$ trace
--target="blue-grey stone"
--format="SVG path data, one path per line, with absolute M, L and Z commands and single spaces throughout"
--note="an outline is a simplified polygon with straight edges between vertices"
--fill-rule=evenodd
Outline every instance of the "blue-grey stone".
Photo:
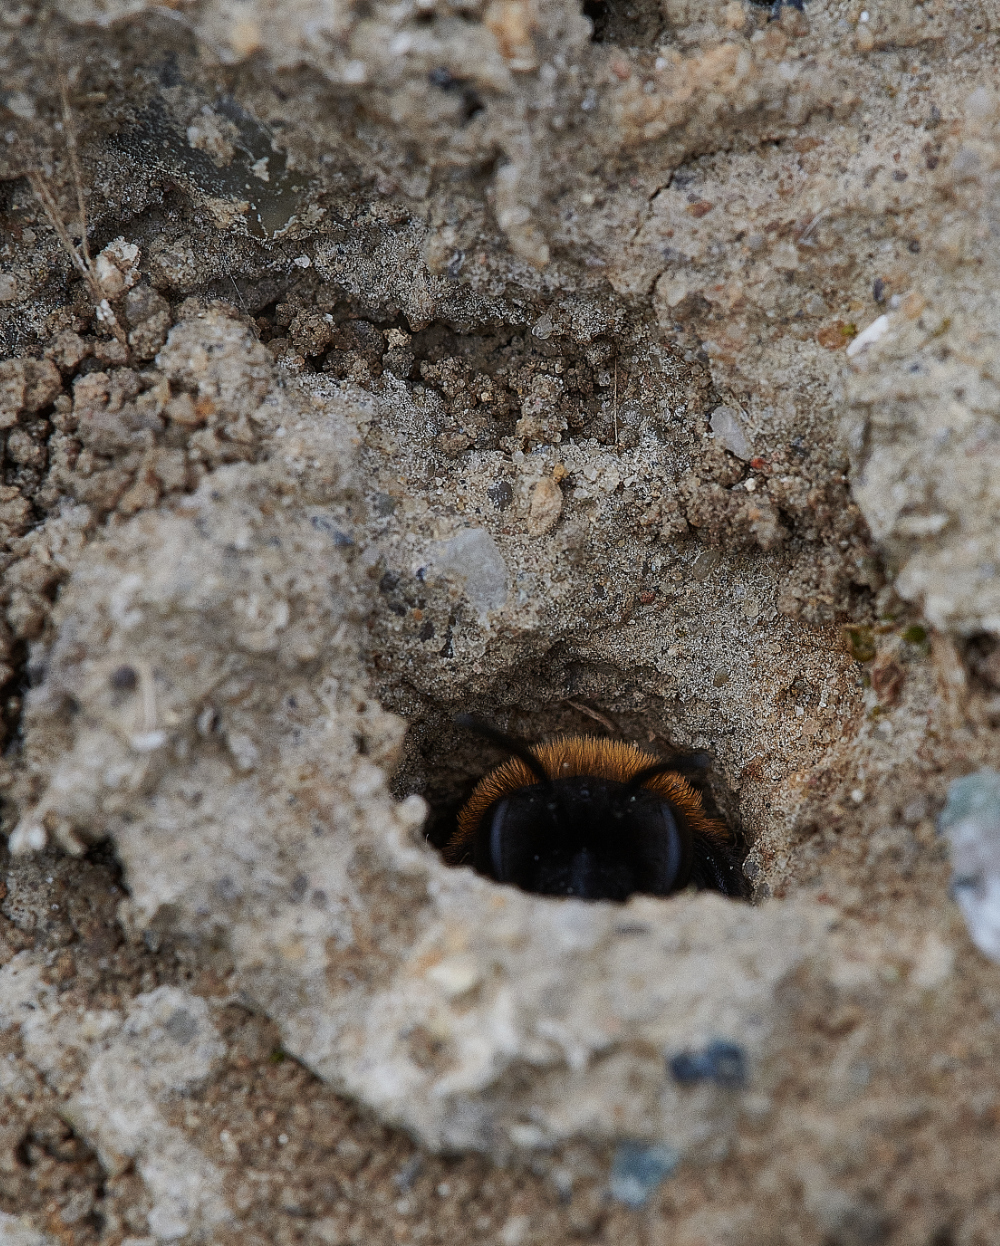
M 1000 774 L 993 770 L 985 768 L 950 783 L 946 803 L 938 819 L 938 829 L 949 841 L 953 872 L 951 891 L 963 914 L 971 937 L 978 948 L 993 960 L 1000 961 Z
M 650 1144 L 633 1141 L 619 1143 L 614 1155 L 610 1179 L 610 1194 L 615 1200 L 633 1208 L 642 1207 L 656 1189 L 676 1168 L 680 1159 L 678 1152 L 665 1144 Z
M 747 1058 L 743 1047 L 733 1041 L 722 1039 L 713 1039 L 701 1050 L 689 1050 L 678 1053 L 668 1059 L 668 1065 L 672 1078 L 681 1085 L 707 1081 L 726 1088 L 741 1088 L 747 1083 Z

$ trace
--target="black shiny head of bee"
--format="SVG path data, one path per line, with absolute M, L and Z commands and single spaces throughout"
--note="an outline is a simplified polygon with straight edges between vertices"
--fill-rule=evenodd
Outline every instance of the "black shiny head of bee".
M 459 814 L 458 828 L 445 852 L 451 864 L 469 864 L 486 877 L 541 895 L 622 901 L 636 893 L 666 896 L 692 886 L 738 897 L 746 893 L 738 856 L 729 828 L 705 812 L 700 794 L 676 770 L 674 763 L 659 760 L 631 744 L 589 737 L 574 737 L 532 747 L 464 715 L 458 722 L 514 756 L 483 778 Z
M 686 886 L 691 878 L 692 859 L 691 842 L 671 805 L 656 793 L 616 781 L 590 776 L 574 776 L 521 787 L 497 800 L 486 812 L 474 843 L 473 864 L 480 873 L 538 894 L 623 901 L 636 892 L 665 896 Z

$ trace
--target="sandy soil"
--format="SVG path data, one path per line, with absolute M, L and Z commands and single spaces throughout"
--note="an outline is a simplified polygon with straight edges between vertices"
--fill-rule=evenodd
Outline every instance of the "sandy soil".
M 24 4 L 0 12 L 0 511 L 3 855 L 0 902 L 0 1240 L 14 1243 L 555 1242 L 972 1246 L 998 1240 L 1000 981 L 952 902 L 947 845 L 934 826 L 953 778 L 999 764 L 1000 639 L 996 197 L 1000 152 L 995 5 L 810 0 L 804 13 L 692 0 L 407 5 L 119 0 Z M 745 844 L 750 905 L 688 897 L 585 912 L 503 896 L 436 857 L 458 804 L 494 758 L 451 721 L 470 709 L 529 739 L 565 731 L 612 733 L 691 760 L 707 799 Z M 747 1052 L 746 1084 L 672 1084 L 663 1057 L 721 1034 Z M 669 1158 L 631 1203 L 616 1180 L 633 1144 Z M 75 160 L 90 228 L 80 264 Z

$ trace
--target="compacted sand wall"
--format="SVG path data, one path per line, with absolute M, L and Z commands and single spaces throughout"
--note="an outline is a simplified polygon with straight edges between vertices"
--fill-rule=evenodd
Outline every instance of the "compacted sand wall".
M 991 950 L 1000 694 L 1000 96 L 996 89 L 1000 17 L 991 2 L 811 0 L 803 13 L 714 0 L 440 0 L 436 2 L 24 0 L 0 11 L 0 482 L 3 880 L 0 884 L 0 1241 L 31 1244 L 530 1242 L 973 1245 L 1000 1237 L 994 1161 L 1000 1120 L 1000 972 L 971 942 Z M 534 898 L 445 865 L 438 852 L 457 807 L 496 754 L 452 725 L 468 710 L 528 739 L 582 730 L 680 753 L 743 846 L 748 902 L 702 894 L 616 905 Z M 955 905 L 944 829 L 956 842 Z

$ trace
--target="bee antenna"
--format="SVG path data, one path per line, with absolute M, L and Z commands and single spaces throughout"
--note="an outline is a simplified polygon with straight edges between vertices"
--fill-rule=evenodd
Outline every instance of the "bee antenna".
M 453 720 L 456 725 L 478 735 L 510 753 L 521 761 L 541 783 L 548 783 L 550 779 L 542 764 L 526 743 L 501 731 L 493 726 L 482 722 L 473 716 L 466 714 L 458 714 Z
M 634 791 L 640 788 L 650 779 L 659 774 L 669 772 L 676 769 L 675 763 L 667 760 L 661 760 L 639 771 L 631 777 L 626 786 L 626 791 Z

